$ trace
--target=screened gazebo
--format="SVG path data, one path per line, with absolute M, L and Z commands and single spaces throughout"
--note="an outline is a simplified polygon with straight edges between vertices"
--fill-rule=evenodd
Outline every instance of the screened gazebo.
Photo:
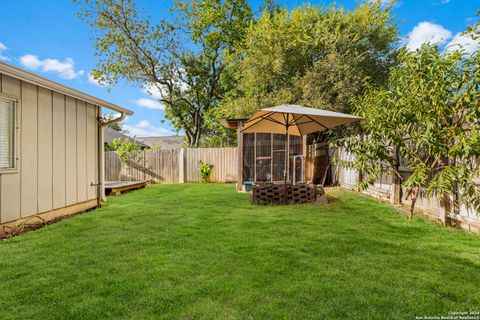
M 253 202 L 279 203 L 279 191 L 283 192 L 283 203 L 295 203 L 307 201 L 311 201 L 310 196 L 303 193 L 310 193 L 314 187 L 311 182 L 304 189 L 303 184 L 296 185 L 304 180 L 305 165 L 304 156 L 306 148 L 306 135 L 323 131 L 340 126 L 361 121 L 361 117 L 353 115 L 290 104 L 258 109 L 248 120 L 242 119 L 224 120 L 224 126 L 232 129 L 236 128 L 238 133 L 239 165 L 237 176 L 237 189 L 240 190 L 255 183 L 253 190 Z M 275 183 L 283 180 L 283 187 L 279 188 Z
M 245 185 L 258 182 L 264 182 L 283 183 L 284 179 L 285 147 L 286 149 L 285 135 L 273 133 L 245 133 L 241 131 L 244 124 L 248 119 L 223 119 L 222 124 L 227 128 L 237 130 L 238 148 L 239 155 L 238 159 L 240 159 L 237 171 L 237 191 L 245 190 Z M 294 136 L 289 136 L 289 160 L 287 165 L 288 175 L 287 181 L 294 183 L 303 182 L 305 178 L 305 164 L 304 164 L 306 145 L 306 137 Z

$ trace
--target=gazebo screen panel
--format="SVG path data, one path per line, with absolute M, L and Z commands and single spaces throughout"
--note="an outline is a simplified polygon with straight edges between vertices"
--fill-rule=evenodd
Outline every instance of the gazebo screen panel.
M 290 144 L 290 155 L 302 155 L 303 153 L 303 138 L 300 136 L 289 136 Z
M 261 133 L 244 133 L 243 142 L 243 180 L 266 181 L 283 181 L 283 175 L 285 156 L 285 136 L 281 134 Z M 303 155 L 303 138 L 298 136 L 290 136 L 289 180 L 293 179 L 293 155 Z M 296 170 L 297 182 L 301 174 L 301 165 L 297 165 Z
M 250 180 L 254 180 L 255 170 L 255 133 L 244 133 L 243 136 L 243 180 L 246 181 Z
M 279 134 L 273 134 L 273 150 L 276 151 L 285 151 L 285 135 Z
M 257 133 L 256 136 L 256 156 L 258 160 L 258 158 L 271 157 L 271 134 L 267 133 Z
M 273 158 L 273 181 L 283 181 L 284 177 L 283 172 L 285 163 L 285 153 L 280 151 L 274 151 Z
M 271 167 L 272 157 L 272 135 L 269 133 L 256 133 L 256 174 L 255 181 L 271 181 L 272 177 Z
M 272 149 L 273 157 L 272 161 L 273 165 L 273 181 L 283 181 L 284 179 L 283 172 L 284 168 L 285 154 L 285 136 L 280 134 L 273 134 L 273 147 Z
M 290 148 L 289 152 L 290 156 L 289 163 L 289 179 L 293 181 L 293 171 L 295 167 L 296 180 L 298 181 L 302 171 L 301 170 L 301 162 L 297 160 L 297 164 L 298 165 L 294 166 L 294 161 L 293 156 L 296 155 L 302 155 L 303 153 L 303 138 L 300 136 L 290 136 Z

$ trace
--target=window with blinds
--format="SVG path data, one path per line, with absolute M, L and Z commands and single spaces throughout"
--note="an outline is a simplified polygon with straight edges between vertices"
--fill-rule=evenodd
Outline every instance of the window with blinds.
M 15 157 L 14 151 L 15 135 L 15 101 L 13 100 L 0 97 L 0 170 L 5 169 L 11 169 L 15 167 L 14 157 Z

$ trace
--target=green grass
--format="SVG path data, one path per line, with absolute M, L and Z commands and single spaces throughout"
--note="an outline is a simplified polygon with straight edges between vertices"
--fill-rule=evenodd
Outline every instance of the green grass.
M 409 222 L 394 209 L 365 196 L 343 191 L 333 191 L 334 201 L 328 205 L 258 206 L 250 204 L 249 195 L 236 193 L 232 185 L 210 184 L 188 184 L 184 185 L 156 185 L 109 200 L 103 208 L 0 242 L 0 319 L 198 319 L 410 319 L 422 315 L 445 315 L 450 311 L 480 311 L 480 237 L 441 226 L 418 216 Z

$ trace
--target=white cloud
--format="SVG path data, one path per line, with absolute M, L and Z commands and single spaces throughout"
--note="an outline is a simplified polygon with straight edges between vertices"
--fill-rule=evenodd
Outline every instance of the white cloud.
M 159 102 L 152 99 L 144 98 L 139 98 L 134 101 L 134 103 L 141 107 L 147 108 L 149 109 L 164 110 L 164 105 Z
M 149 95 L 157 99 L 161 99 L 162 98 L 162 94 L 166 94 L 166 93 L 164 89 L 162 93 L 160 90 L 157 86 L 151 83 L 150 83 L 146 85 L 145 85 L 142 90 L 145 94 Z
M 151 123 L 147 120 L 142 120 L 138 122 L 137 125 L 140 128 L 147 128 L 151 126 Z
M 138 136 L 136 137 L 155 136 L 169 136 L 174 134 L 170 130 L 160 127 L 154 126 L 147 120 L 142 120 L 133 125 L 124 124 L 124 129 L 128 130 L 128 135 L 133 137 Z
M 3 55 L 2 52 L 3 51 L 9 50 L 8 49 L 8 47 L 1 42 L 0 43 L 0 62 L 1 60 L 5 61 L 9 61 L 11 59 L 9 58 L 8 57 Z
M 479 40 L 475 40 L 471 38 L 468 36 L 462 35 L 461 33 L 457 33 L 453 38 L 448 44 L 446 50 L 449 51 L 464 49 L 462 50 L 467 54 L 471 54 L 479 49 L 480 49 L 480 42 Z
M 143 87 L 142 91 L 146 94 L 151 96 L 157 99 L 161 99 L 163 95 L 164 96 L 168 96 L 168 90 L 166 86 L 158 85 L 157 85 L 153 83 L 148 83 Z M 189 85 L 183 81 L 178 77 L 177 78 L 173 80 L 173 85 L 178 89 L 182 91 L 186 91 L 189 87 Z M 181 78 L 186 77 L 184 69 L 180 70 L 181 74 Z
M 441 45 L 445 43 L 449 39 L 452 37 L 452 33 L 440 25 L 429 22 L 422 22 L 417 24 L 409 34 L 407 38 L 408 42 L 406 47 L 411 50 L 415 50 L 421 47 L 422 44 L 429 42 L 433 44 L 437 44 Z
M 84 70 L 75 71 L 73 58 L 66 58 L 63 62 L 56 59 L 52 59 L 48 58 L 43 60 L 39 59 L 36 55 L 28 54 L 20 57 L 20 63 L 25 67 L 30 69 L 35 70 L 39 69 L 44 72 L 53 72 L 57 73 L 61 78 L 68 79 L 73 79 L 78 77 L 84 74 Z
M 383 7 L 392 6 L 393 8 L 397 8 L 401 6 L 402 4 L 402 0 L 380 0 L 382 8 Z M 378 0 L 368 0 L 374 2 Z
M 100 80 L 98 80 L 93 77 L 92 73 L 89 73 L 88 78 L 89 83 L 93 84 L 97 86 L 99 86 L 106 85 Z

